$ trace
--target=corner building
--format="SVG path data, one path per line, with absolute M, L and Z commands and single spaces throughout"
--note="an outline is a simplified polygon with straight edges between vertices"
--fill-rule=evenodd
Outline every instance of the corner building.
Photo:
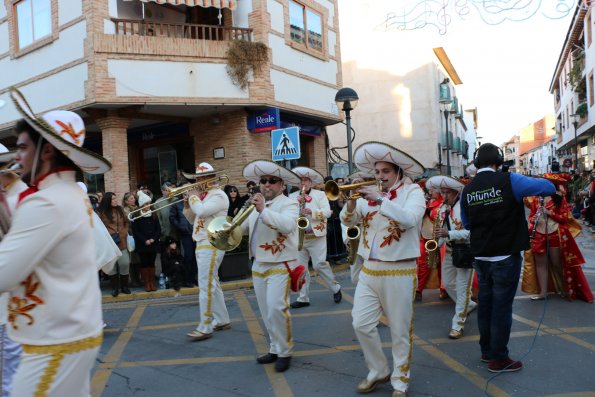
M 337 0 L 87 0 L 4 0 L 0 7 L 0 98 L 9 103 L 0 114 L 0 141 L 12 148 L 16 140 L 9 134 L 19 115 L 10 102 L 7 89 L 13 85 L 21 90 L 37 113 L 61 108 L 76 111 L 84 117 L 87 128 L 86 147 L 103 155 L 113 163 L 113 170 L 97 179 L 86 179 L 91 191 L 113 191 L 120 197 L 141 182 L 157 193 L 162 182 L 176 179 L 176 170 L 192 171 L 196 162 L 207 161 L 218 169 L 224 169 L 231 182 L 241 188 L 246 184 L 240 174 L 245 163 L 258 158 L 271 158 L 270 128 L 300 127 L 301 158 L 291 164 L 309 166 L 327 175 L 325 127 L 341 121 L 333 98 L 342 84 Z M 246 58 L 267 59 L 255 70 L 248 66 L 245 87 L 233 82 L 227 72 L 229 48 L 236 45 L 246 50 L 247 57 L 231 59 L 242 64 Z M 259 56 L 257 43 L 264 43 L 264 51 L 269 57 Z

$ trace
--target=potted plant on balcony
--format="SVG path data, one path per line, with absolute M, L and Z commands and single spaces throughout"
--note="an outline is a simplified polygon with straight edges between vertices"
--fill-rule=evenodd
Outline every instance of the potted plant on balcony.
M 586 102 L 582 102 L 582 103 L 578 105 L 575 111 L 580 117 L 582 119 L 586 117 L 588 113 L 588 106 Z
M 243 89 L 247 88 L 250 69 L 255 73 L 259 73 L 269 60 L 268 52 L 268 48 L 263 42 L 254 42 L 243 40 L 232 41 L 226 54 L 227 58 L 227 72 L 234 84 L 239 86 Z
M 244 279 L 251 273 L 251 264 L 248 255 L 248 248 L 249 240 L 246 234 L 242 239 L 241 243 L 233 250 L 226 252 L 218 272 L 220 280 L 225 281 L 235 279 Z

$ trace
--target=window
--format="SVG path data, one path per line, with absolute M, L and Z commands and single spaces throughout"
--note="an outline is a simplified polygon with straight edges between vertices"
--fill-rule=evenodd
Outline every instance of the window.
M 589 90 L 588 89 L 589 97 L 589 106 L 593 106 L 594 102 L 595 102 L 594 85 L 594 81 L 593 72 L 590 72 L 588 76 L 588 80 Z
M 308 48 L 322 52 L 323 50 L 323 32 L 322 15 L 310 9 L 299 3 L 289 0 L 289 7 L 290 33 L 291 40 L 307 47 Z
M 16 28 L 18 48 L 21 49 L 30 45 L 39 40 L 48 36 L 52 33 L 51 0 L 22 0 L 14 4 L 14 8 L 16 19 Z
M 591 13 L 589 12 L 585 20 L 586 30 L 586 41 L 587 47 L 589 47 L 592 41 L 591 32 Z

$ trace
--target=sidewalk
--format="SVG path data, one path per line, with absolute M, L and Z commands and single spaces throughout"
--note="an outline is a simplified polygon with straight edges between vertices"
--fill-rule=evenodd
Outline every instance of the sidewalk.
M 583 266 L 584 271 L 587 273 L 591 273 L 595 274 L 595 236 L 590 232 L 590 227 L 583 225 L 581 221 L 583 232 L 575 239 L 584 257 L 586 263 Z

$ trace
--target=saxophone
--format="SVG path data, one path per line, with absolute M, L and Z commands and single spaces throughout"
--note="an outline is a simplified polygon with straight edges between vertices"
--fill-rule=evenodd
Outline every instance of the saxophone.
M 438 263 L 439 254 L 438 245 L 438 237 L 436 234 L 436 230 L 439 226 L 440 218 L 439 213 L 433 222 L 432 237 L 430 240 L 426 241 L 425 245 L 427 264 L 428 268 L 432 269 L 436 267 Z
M 309 221 L 306 216 L 301 215 L 305 207 L 305 187 L 303 187 L 300 194 L 299 216 L 296 221 L 298 229 L 298 249 L 300 252 L 303 248 L 305 233 L 306 230 L 309 226 Z

